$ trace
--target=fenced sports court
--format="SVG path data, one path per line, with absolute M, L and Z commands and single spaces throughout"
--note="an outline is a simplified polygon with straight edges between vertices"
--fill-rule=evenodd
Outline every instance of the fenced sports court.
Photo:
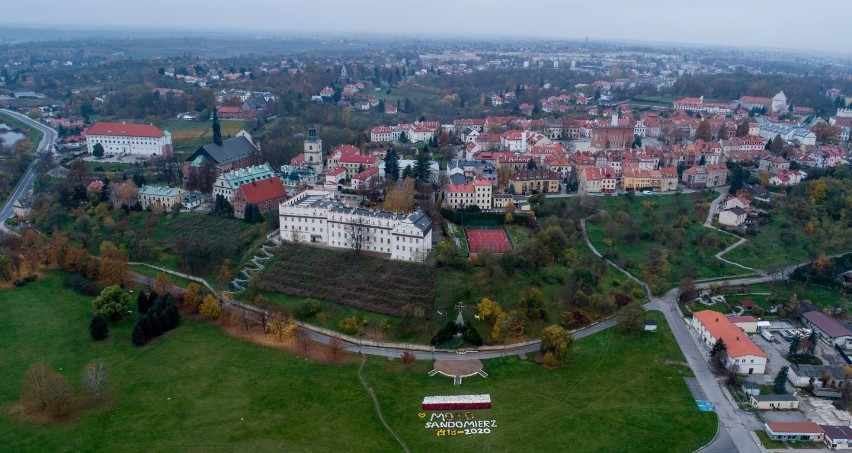
M 504 253 L 511 250 L 511 246 L 505 230 L 501 228 L 495 229 L 468 228 L 465 230 L 471 254 L 476 254 L 484 251 L 488 251 L 492 253 Z

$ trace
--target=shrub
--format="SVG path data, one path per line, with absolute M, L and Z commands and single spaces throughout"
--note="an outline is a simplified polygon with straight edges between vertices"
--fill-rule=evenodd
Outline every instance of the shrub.
M 141 317 L 137 322 L 132 331 L 131 340 L 133 344 L 138 347 L 144 345 L 148 342 L 148 338 L 143 331 L 142 326 Z
M 416 361 L 416 355 L 408 351 L 405 351 L 402 355 L 402 359 L 404 363 L 408 364 L 412 363 Z
M 92 280 L 80 274 L 74 273 L 68 273 L 63 279 L 62 284 L 64 288 L 70 289 L 80 294 L 91 297 L 97 296 L 103 289 L 102 287 Z
M 351 316 L 353 317 L 346 318 L 342 320 L 338 323 L 338 327 L 344 334 L 351 335 L 360 334 L 360 327 L 358 318 L 355 316 Z
M 305 317 L 309 317 L 315 315 L 320 312 L 321 308 L 319 302 L 314 299 L 306 299 L 299 307 L 298 312 L 300 316 Z

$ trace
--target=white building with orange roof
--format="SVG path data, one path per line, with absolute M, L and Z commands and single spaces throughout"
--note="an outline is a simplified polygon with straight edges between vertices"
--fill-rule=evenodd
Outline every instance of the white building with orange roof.
M 725 356 L 722 360 L 725 368 L 740 374 L 764 374 L 767 361 L 767 354 L 754 343 L 743 330 L 734 324 L 720 312 L 708 310 L 693 313 L 691 326 L 696 332 L 699 339 L 707 348 L 712 348 L 719 339 L 727 346 Z

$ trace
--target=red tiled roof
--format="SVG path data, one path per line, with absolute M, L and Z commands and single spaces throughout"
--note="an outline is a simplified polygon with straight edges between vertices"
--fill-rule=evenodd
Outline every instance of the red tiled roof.
M 705 310 L 693 313 L 693 315 L 710 333 L 717 340 L 723 340 L 727 348 L 727 352 L 730 357 L 736 358 L 749 355 L 761 357 L 766 357 L 766 355 L 745 333 L 722 314 L 716 311 Z
M 339 167 L 334 169 L 330 170 L 326 173 L 329 176 L 336 176 L 341 174 L 346 173 L 346 169 L 343 167 Z
M 449 184 L 447 190 L 448 193 L 475 193 L 475 186 L 472 184 Z
M 353 177 L 353 179 L 362 180 L 366 180 L 372 177 L 380 171 L 377 167 L 371 167 L 359 173 Z
M 375 164 L 376 158 L 375 156 L 358 154 L 345 154 L 340 157 L 339 162 L 343 163 L 358 164 L 368 165 Z
M 164 136 L 163 131 L 156 127 L 151 125 L 125 123 L 103 122 L 99 122 L 86 129 L 86 135 L 120 136 L 123 137 L 146 137 L 159 138 Z
M 278 198 L 282 198 L 286 196 L 286 191 L 280 177 L 275 177 L 261 180 L 246 184 L 241 185 L 238 190 L 242 190 L 246 200 L 249 203 L 254 204 Z

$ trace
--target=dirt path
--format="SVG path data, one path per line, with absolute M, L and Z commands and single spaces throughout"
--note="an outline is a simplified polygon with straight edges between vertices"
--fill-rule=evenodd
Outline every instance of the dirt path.
M 358 370 L 358 377 L 363 387 L 367 390 L 373 401 L 377 414 L 387 431 L 391 433 L 406 453 L 410 453 L 410 449 L 395 431 L 389 425 L 383 415 L 377 398 L 373 390 L 368 385 L 363 377 L 363 369 L 366 362 L 366 356 L 362 356 L 362 360 Z

